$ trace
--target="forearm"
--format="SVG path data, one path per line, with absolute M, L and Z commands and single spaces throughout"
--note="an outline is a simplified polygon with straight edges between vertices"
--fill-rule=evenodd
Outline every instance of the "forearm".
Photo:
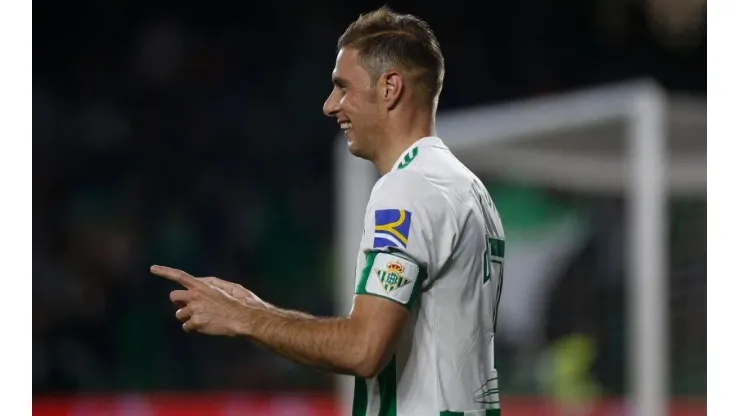
M 290 311 L 272 307 L 252 311 L 248 325 L 240 332 L 265 348 L 298 363 L 328 371 L 345 374 L 357 374 L 357 369 L 362 363 L 365 353 L 365 347 L 355 323 L 349 318 L 322 318 L 295 311 Z

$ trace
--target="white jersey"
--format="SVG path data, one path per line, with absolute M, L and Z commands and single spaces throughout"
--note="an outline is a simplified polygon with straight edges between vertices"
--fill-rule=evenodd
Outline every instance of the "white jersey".
M 426 137 L 413 144 L 399 159 L 392 170 L 381 178 L 374 187 L 367 207 L 356 273 L 356 294 L 380 296 L 396 302 L 409 309 L 411 316 L 389 364 L 373 379 L 356 378 L 352 416 L 500 415 L 497 373 L 494 363 L 494 333 L 503 275 L 504 235 L 500 217 L 488 193 L 478 178 L 459 161 L 438 137 Z

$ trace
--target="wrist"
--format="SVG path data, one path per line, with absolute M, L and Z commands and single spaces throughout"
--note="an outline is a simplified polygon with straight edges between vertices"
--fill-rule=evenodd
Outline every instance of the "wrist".
M 242 337 L 253 338 L 265 317 L 265 313 L 269 312 L 267 308 L 262 306 L 244 305 L 242 313 L 240 315 L 240 319 L 235 320 L 235 324 L 233 331 L 235 336 Z

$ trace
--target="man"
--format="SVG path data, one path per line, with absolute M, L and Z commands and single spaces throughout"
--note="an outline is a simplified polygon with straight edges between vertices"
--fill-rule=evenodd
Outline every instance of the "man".
M 212 278 L 196 279 L 180 271 L 154 265 L 152 272 L 180 283 L 187 289 L 171 292 L 171 300 L 182 306 L 176 313 L 185 330 L 214 335 L 243 336 L 289 359 L 312 367 L 356 376 L 353 415 L 500 415 L 493 345 L 497 309 L 501 292 L 504 239 L 499 215 L 482 183 L 451 154 L 440 138 L 434 137 L 436 108 L 442 86 L 444 63 L 437 39 L 424 21 L 383 8 L 359 17 L 339 39 L 336 66 L 333 72 L 334 88 L 324 106 L 324 113 L 335 118 L 346 133 L 350 153 L 373 162 L 382 176 L 374 187 L 368 204 L 355 277 L 357 294 L 349 317 L 321 318 L 272 306 L 239 285 Z

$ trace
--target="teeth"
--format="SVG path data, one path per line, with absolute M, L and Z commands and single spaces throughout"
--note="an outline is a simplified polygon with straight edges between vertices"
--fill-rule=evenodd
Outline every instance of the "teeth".
M 346 130 L 352 127 L 350 122 L 344 122 L 340 124 L 341 129 Z

